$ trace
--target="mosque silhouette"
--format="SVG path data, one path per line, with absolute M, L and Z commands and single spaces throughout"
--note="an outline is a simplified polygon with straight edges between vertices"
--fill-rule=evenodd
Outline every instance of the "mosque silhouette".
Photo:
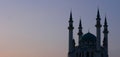
M 79 29 L 78 33 L 78 37 L 79 43 L 78 41 L 78 46 L 75 46 L 75 41 L 73 37 L 73 28 L 74 30 L 73 24 L 72 11 L 70 12 L 69 25 L 68 29 L 69 31 L 69 46 L 68 50 L 69 48 L 68 53 L 68 57 L 109 57 L 108 54 L 108 31 L 109 33 L 108 28 L 106 17 L 105 18 L 104 24 L 103 27 L 104 28 L 103 31 L 104 37 L 102 46 L 101 43 L 101 29 L 102 25 L 101 24 L 101 20 L 99 10 L 98 8 L 97 12 L 96 23 L 95 28 L 96 26 L 96 36 L 89 32 L 84 34 L 83 35 L 82 28 L 82 23 L 80 19 L 78 30 Z

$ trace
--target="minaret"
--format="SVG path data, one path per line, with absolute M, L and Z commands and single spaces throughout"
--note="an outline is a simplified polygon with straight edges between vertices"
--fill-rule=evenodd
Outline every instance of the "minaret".
M 79 24 L 78 30 L 79 29 L 78 35 L 79 41 L 79 47 L 81 43 L 80 44 L 80 40 L 83 34 L 82 29 L 82 27 L 81 18 Z
M 75 43 L 73 37 L 73 29 L 74 29 L 73 25 L 73 21 L 72 18 L 73 20 L 72 15 L 72 10 L 70 13 L 69 26 L 68 28 L 69 32 L 69 54 L 72 52 L 73 52 L 75 45 Z M 69 57 L 70 57 L 71 56 L 69 56 Z
M 104 34 L 103 46 L 105 50 L 105 57 L 108 57 L 108 31 L 109 33 L 108 28 L 106 17 L 105 16 L 104 28 L 103 32 Z
M 96 25 L 96 34 L 97 38 L 96 45 L 97 43 L 96 47 L 99 52 L 100 48 L 101 44 L 100 45 L 101 41 L 101 26 L 100 19 L 101 21 L 99 10 L 98 8 L 97 14 L 96 23 L 95 27 Z

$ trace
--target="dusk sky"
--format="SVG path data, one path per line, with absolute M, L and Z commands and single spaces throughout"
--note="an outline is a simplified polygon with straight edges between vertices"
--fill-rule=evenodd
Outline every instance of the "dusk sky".
M 68 23 L 70 12 L 71 9 L 73 13 L 74 27 L 75 27 L 74 32 L 74 38 L 76 41 L 76 46 L 77 44 L 78 35 L 77 37 L 78 29 L 78 27 L 80 18 L 81 18 L 83 27 L 83 32 L 84 34 L 88 32 L 88 30 L 92 33 L 96 35 L 95 24 L 96 24 L 96 20 L 97 8 L 99 8 L 101 17 L 101 23 L 103 26 L 105 15 L 107 16 L 107 17 L 109 33 L 109 57 L 119 57 L 120 55 L 120 12 L 120 0 L 0 0 L 0 57 L 67 57 L 68 53 L 68 31 L 67 26 L 68 28 Z M 103 33 L 102 35 L 102 40 L 103 38 Z

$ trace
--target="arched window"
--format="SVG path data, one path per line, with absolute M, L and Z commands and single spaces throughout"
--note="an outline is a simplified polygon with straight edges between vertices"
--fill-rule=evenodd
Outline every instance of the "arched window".
M 81 53 L 80 51 L 79 57 L 83 57 L 81 55 Z
M 101 57 L 103 57 L 103 53 L 102 52 Z
M 90 57 L 89 54 L 89 52 L 87 52 L 86 55 L 86 57 Z
M 84 52 L 83 51 L 81 55 L 83 56 L 81 57 L 84 57 Z
M 94 52 L 91 52 L 91 57 L 94 57 Z
M 79 57 L 78 52 L 76 53 L 76 57 Z

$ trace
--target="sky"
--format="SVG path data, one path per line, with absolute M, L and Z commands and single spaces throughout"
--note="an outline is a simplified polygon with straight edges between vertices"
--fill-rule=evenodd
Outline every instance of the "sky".
M 82 21 L 83 31 L 84 34 L 88 32 L 88 29 L 91 33 L 96 34 L 95 28 L 96 20 L 97 8 L 99 8 L 101 17 L 101 24 L 103 25 L 105 16 L 107 16 L 108 25 L 109 33 L 108 44 L 109 42 L 109 57 L 118 57 L 120 56 L 119 51 L 120 53 L 120 46 L 119 42 L 120 38 L 119 32 L 120 26 L 119 27 L 120 21 L 120 9 L 119 4 L 120 6 L 120 0 L 0 0 L 0 57 L 67 57 L 68 51 L 68 22 L 69 18 L 70 10 L 72 10 L 74 23 L 74 28 L 75 26 L 74 33 L 74 38 L 76 41 L 76 46 L 77 44 L 78 38 L 77 34 L 78 32 L 78 28 L 80 17 Z M 101 43 L 103 38 L 103 33 L 102 36 Z M 103 26 L 102 28 L 103 31 Z

